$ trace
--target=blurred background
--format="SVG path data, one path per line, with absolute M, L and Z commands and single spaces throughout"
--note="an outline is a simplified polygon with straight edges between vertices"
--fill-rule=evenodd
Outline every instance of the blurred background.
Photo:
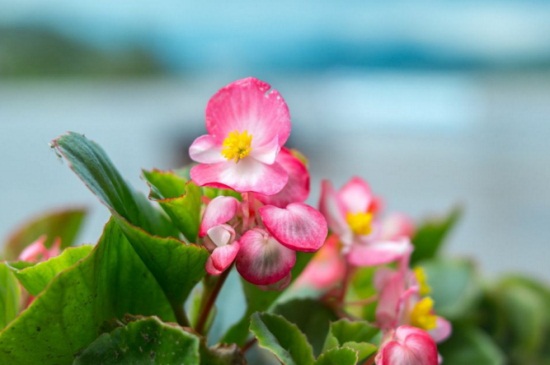
M 293 116 L 293 133 L 289 143 L 309 156 L 313 183 L 310 204 L 317 205 L 320 179 L 329 178 L 339 187 L 355 174 L 365 178 L 386 203 L 386 211 L 404 211 L 416 220 L 446 212 L 459 203 L 465 212 L 446 249 L 450 255 L 475 257 L 483 273 L 492 276 L 505 272 L 523 272 L 550 281 L 550 1 L 432 1 L 382 2 L 321 0 L 260 2 L 248 0 L 193 2 L 158 0 L 154 2 L 46 0 L 0 0 L 0 237 L 5 238 L 17 225 L 47 209 L 79 205 L 89 206 L 90 216 L 81 242 L 96 242 L 109 213 L 47 146 L 50 140 L 69 130 L 80 132 L 102 145 L 121 172 L 135 187 L 148 191 L 140 176 L 141 168 L 173 168 L 187 163 L 187 148 L 193 139 L 204 132 L 204 108 L 209 98 L 223 85 L 242 77 L 255 76 L 270 83 L 284 95 Z

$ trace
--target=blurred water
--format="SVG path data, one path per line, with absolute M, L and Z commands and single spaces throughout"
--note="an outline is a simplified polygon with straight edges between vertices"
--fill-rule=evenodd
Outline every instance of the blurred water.
M 314 77 L 273 77 L 269 80 L 287 100 L 293 117 L 292 146 L 302 149 L 310 158 L 312 173 L 312 205 L 317 203 L 320 178 L 331 178 L 338 187 L 354 174 L 364 177 L 385 200 L 387 209 L 403 211 L 418 219 L 429 213 L 444 212 L 456 203 L 463 204 L 466 214 L 446 248 L 450 254 L 475 256 L 484 273 L 495 274 L 507 271 L 520 271 L 550 280 L 550 270 L 546 262 L 550 254 L 550 147 L 550 75 L 532 74 L 510 75 L 466 73 L 439 73 L 399 72 L 357 73 L 333 72 Z M 49 141 L 68 130 L 80 132 L 102 145 L 124 176 L 142 191 L 148 191 L 140 176 L 140 168 L 170 168 L 185 163 L 186 146 L 203 131 L 203 111 L 210 96 L 230 79 L 168 79 L 115 83 L 85 81 L 0 82 L 0 156 L 1 176 L 0 237 L 6 237 L 9 231 L 29 217 L 47 209 L 69 204 L 90 206 L 91 217 L 81 238 L 81 242 L 95 242 L 109 214 L 47 146 Z

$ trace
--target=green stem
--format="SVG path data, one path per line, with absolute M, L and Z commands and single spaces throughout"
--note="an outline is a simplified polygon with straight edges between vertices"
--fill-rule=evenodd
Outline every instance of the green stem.
M 190 327 L 190 323 L 184 310 L 183 305 L 179 305 L 174 303 L 171 303 L 172 308 L 178 324 L 183 327 Z
M 205 327 L 212 309 L 219 293 L 228 275 L 232 268 L 232 266 L 220 275 L 211 290 L 207 290 L 205 287 L 205 296 L 207 296 L 206 303 L 202 306 L 200 314 L 195 328 L 196 332 L 204 335 Z

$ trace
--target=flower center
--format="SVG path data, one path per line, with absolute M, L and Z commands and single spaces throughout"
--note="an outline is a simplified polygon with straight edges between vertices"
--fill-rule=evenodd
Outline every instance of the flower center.
M 364 213 L 361 212 L 357 213 L 348 213 L 346 216 L 346 220 L 349 226 L 354 233 L 358 235 L 368 235 L 372 230 L 372 225 L 371 225 L 373 217 L 371 213 Z
M 417 267 L 415 268 L 414 269 L 414 274 L 419 286 L 419 293 L 421 296 L 425 296 L 431 293 L 431 288 L 427 282 L 427 276 L 425 270 L 421 267 Z
M 437 324 L 437 316 L 433 313 L 433 309 L 434 301 L 430 297 L 426 297 L 416 303 L 416 304 L 412 310 L 410 316 L 411 324 L 416 327 L 426 330 L 430 330 L 435 328 Z
M 235 160 L 236 164 L 240 160 L 248 156 L 251 151 L 252 134 L 251 136 L 246 130 L 242 132 L 236 131 L 230 132 L 228 136 L 224 140 L 222 144 L 223 147 L 221 152 L 224 157 L 228 160 Z

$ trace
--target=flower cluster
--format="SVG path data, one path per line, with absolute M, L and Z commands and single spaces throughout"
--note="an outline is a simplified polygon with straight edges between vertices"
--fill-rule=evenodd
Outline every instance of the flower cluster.
M 241 200 L 231 196 L 219 196 L 210 201 L 205 209 L 199 231 L 211 253 L 206 265 L 209 274 L 218 275 L 225 271 L 236 261 L 237 270 L 247 280 L 255 285 L 284 287 L 290 282 L 290 272 L 296 261 L 296 251 L 311 252 L 317 251 L 323 244 L 327 233 L 327 225 L 325 219 L 318 211 L 304 203 L 309 193 L 309 176 L 305 163 L 292 151 L 284 147 L 291 130 L 290 114 L 283 98 L 266 83 L 254 78 L 246 78 L 230 84 L 218 91 L 209 102 L 206 109 L 206 128 L 208 133 L 196 139 L 190 147 L 190 157 L 200 164 L 193 167 L 190 172 L 192 180 L 199 185 L 226 188 L 240 193 Z
M 426 274 L 422 268 L 410 269 L 409 262 L 413 247 L 411 239 L 414 229 L 412 222 L 405 215 L 395 214 L 385 217 L 380 217 L 382 202 L 380 198 L 374 196 L 368 184 L 359 177 L 354 177 L 339 190 L 335 190 L 329 181 L 323 181 L 320 209 L 326 218 L 330 229 L 330 234 L 325 245 L 299 279 L 298 285 L 309 285 L 320 290 L 326 290 L 336 287 L 336 297 L 342 299 L 346 294 L 347 284 L 351 279 L 355 270 L 362 267 L 377 267 L 374 277 L 374 286 L 377 290 L 375 320 L 376 324 L 382 331 L 382 347 L 376 359 L 376 364 L 437 364 L 438 360 L 436 343 L 444 340 L 450 335 L 451 325 L 447 320 L 435 314 L 433 307 L 434 301 L 428 296 L 431 289 L 427 283 Z M 388 267 L 391 263 L 396 269 Z

